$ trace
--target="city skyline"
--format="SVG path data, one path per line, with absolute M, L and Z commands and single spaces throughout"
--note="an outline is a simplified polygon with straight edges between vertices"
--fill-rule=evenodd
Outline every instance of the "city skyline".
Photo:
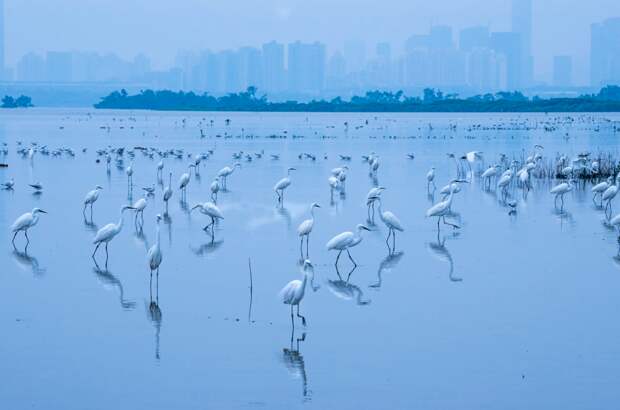
M 317 39 L 284 41 L 278 38 L 260 43 L 229 48 L 206 47 L 210 42 L 205 40 L 203 48 L 178 48 L 168 63 L 146 52 L 139 51 L 132 55 L 112 51 L 67 49 L 29 50 L 16 58 L 11 24 L 1 24 L 6 39 L 0 42 L 0 68 L 4 54 L 1 49 L 6 48 L 4 79 L 25 82 L 113 82 L 219 93 L 238 91 L 252 85 L 272 94 L 281 94 L 285 97 L 300 95 L 312 97 L 339 92 L 345 95 L 371 88 L 385 89 L 434 87 L 470 93 L 509 89 L 513 90 L 544 86 L 561 87 L 588 86 L 595 87 L 620 81 L 620 50 L 620 22 L 611 18 L 588 22 L 587 42 L 591 47 L 586 58 L 579 57 L 579 52 L 560 52 L 542 57 L 549 68 L 546 74 L 540 72 L 541 60 L 536 51 L 539 46 L 540 29 L 536 24 L 542 2 L 535 0 L 509 0 L 501 2 L 507 14 L 505 23 L 476 24 L 476 17 L 469 18 L 474 24 L 462 26 L 431 22 L 427 29 L 411 26 L 409 35 L 397 42 L 380 39 L 370 42 L 359 39 L 346 41 L 339 46 Z M 11 14 L 19 14 L 19 7 L 11 0 L 0 0 L 7 8 L 8 19 L 0 21 L 11 21 Z M 89 4 L 97 6 L 98 0 L 92 0 Z M 589 67 L 583 70 L 584 60 Z

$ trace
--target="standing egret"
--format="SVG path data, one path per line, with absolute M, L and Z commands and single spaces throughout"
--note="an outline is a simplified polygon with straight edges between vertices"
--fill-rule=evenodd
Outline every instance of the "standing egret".
M 498 171 L 500 168 L 499 164 L 494 166 L 489 166 L 489 168 L 482 173 L 481 177 L 483 180 L 483 182 L 485 189 L 490 189 L 491 183 L 491 179 L 496 176 Z M 487 185 L 487 180 L 488 182 L 488 188 Z
M 161 215 L 158 214 L 156 217 L 156 242 L 151 247 L 148 251 L 147 256 L 149 264 L 151 276 L 151 281 L 153 271 L 157 270 L 157 279 L 159 274 L 159 267 L 162 261 L 162 253 L 160 245 L 160 222 L 162 219 Z
M 138 216 L 140 216 L 141 220 L 141 226 L 143 225 L 144 221 L 143 212 L 147 205 L 147 201 L 146 198 L 141 198 L 135 202 L 132 208 L 135 210 L 135 219 L 134 223 L 137 229 L 138 225 Z
M 618 192 L 618 181 L 613 185 L 611 185 L 603 192 L 602 197 L 602 201 L 607 201 L 607 203 L 605 207 L 605 211 L 607 218 L 610 218 L 612 213 L 611 201 L 614 199 Z
M 186 196 L 186 189 L 191 177 L 191 169 L 195 167 L 195 165 L 191 163 L 188 167 L 188 172 L 182 174 L 179 180 L 179 188 L 181 191 L 182 195 L 182 199 L 187 197 Z
M 214 236 L 214 225 L 217 219 L 224 219 L 223 215 L 219 209 L 214 203 L 210 202 L 206 202 L 202 204 L 200 203 L 194 206 L 191 210 L 199 209 L 199 211 L 205 215 L 210 216 L 211 222 L 203 228 L 206 233 L 211 226 L 211 233 L 212 239 Z
M 169 176 L 169 182 L 168 186 L 164 189 L 163 198 L 163 199 L 165 203 L 165 215 L 169 214 L 168 213 L 168 203 L 173 193 L 171 184 L 172 174 L 170 171 Z
M 237 167 L 241 167 L 241 163 L 235 163 L 232 167 L 228 166 L 226 166 L 219 171 L 217 175 L 221 180 L 222 182 L 222 187 L 225 191 L 227 188 L 227 177 L 231 175 Z
M 567 192 L 571 191 L 573 187 L 572 186 L 570 181 L 568 182 L 564 182 L 557 185 L 550 190 L 550 194 L 555 195 L 554 204 L 554 205 L 557 209 L 557 201 L 559 197 L 561 200 L 561 208 L 560 208 L 562 211 L 564 204 L 564 196 Z
M 370 229 L 364 225 L 358 224 L 356 228 L 357 230 L 357 235 L 352 232 L 348 231 L 342 233 L 337 235 L 327 242 L 326 246 L 327 250 L 339 250 L 336 260 L 335 265 L 337 266 L 341 253 L 346 250 L 349 258 L 356 267 L 357 265 L 350 253 L 349 249 L 358 245 L 362 240 L 362 230 L 370 231 Z
M 219 181 L 216 177 L 211 184 L 210 187 L 211 194 L 211 198 L 214 203 L 217 203 L 217 198 L 220 187 Z
M 29 243 L 29 238 L 27 233 L 29 229 L 35 226 L 39 222 L 39 213 L 48 213 L 40 208 L 35 208 L 30 212 L 25 213 L 15 220 L 15 221 L 11 227 L 11 230 L 14 234 L 12 240 L 13 245 L 15 248 L 15 239 L 17 235 L 20 231 L 23 231 L 27 241 L 26 248 Z
M 106 265 L 107 267 L 108 255 L 108 248 L 109 242 L 115 238 L 121 231 L 123 226 L 123 214 L 125 210 L 133 210 L 134 208 L 130 206 L 123 206 L 120 210 L 119 222 L 117 224 L 111 223 L 107 224 L 98 231 L 93 239 L 93 242 L 96 246 L 92 255 L 93 260 L 97 263 L 95 257 L 96 252 L 101 244 L 105 243 L 106 257 Z
M 133 187 L 133 169 L 132 165 L 129 165 L 126 169 L 125 171 L 128 178 L 128 190 Z
M 613 177 L 610 176 L 607 180 L 599 183 L 593 187 L 592 186 L 593 197 L 592 199 L 596 206 L 596 202 L 595 200 L 597 195 L 601 195 L 601 202 L 600 206 L 602 207 L 603 205 L 603 201 L 602 196 L 605 191 L 611 186 L 612 186 L 613 181 Z
M 274 189 L 274 190 L 278 196 L 278 203 L 279 203 L 283 204 L 284 198 L 284 193 L 285 189 L 291 185 L 291 183 L 290 172 L 296 170 L 295 168 L 291 167 L 287 169 L 287 177 L 285 177 L 280 180 L 275 184 Z
M 430 185 L 432 182 L 434 189 L 436 186 L 434 181 L 435 175 L 435 169 L 433 166 L 428 172 L 426 176 L 427 182 L 427 191 L 430 190 Z
M 439 224 L 441 219 L 445 225 L 449 225 L 456 229 L 461 228 L 457 225 L 445 221 L 445 216 L 450 213 L 450 209 L 452 202 L 454 193 L 456 192 L 456 184 L 450 184 L 450 191 L 447 199 L 437 203 L 427 210 L 426 217 L 437 217 L 437 227 L 439 232 Z M 462 182 L 460 181 L 454 180 L 453 182 Z
M 85 197 L 84 202 L 83 214 L 86 219 L 85 212 L 87 206 L 90 206 L 91 219 L 92 221 L 93 206 L 94 202 L 96 202 L 99 196 L 100 191 L 103 189 L 101 186 L 97 185 L 94 190 L 90 190 Z
M 303 257 L 303 244 L 304 236 L 306 239 L 306 258 L 308 258 L 309 238 L 310 234 L 312 231 L 314 223 L 314 208 L 322 208 L 317 202 L 312 203 L 310 208 L 311 218 L 303 221 L 299 226 L 297 230 L 300 237 L 300 251 L 302 259 Z
M 393 239 L 392 252 L 396 251 L 395 250 L 395 231 L 403 232 L 404 229 L 399 219 L 391 212 L 382 210 L 382 202 L 379 197 L 378 203 L 378 207 L 379 214 L 381 219 L 388 229 L 388 235 L 386 239 L 386 243 L 389 250 L 389 240 L 391 234 Z
M 308 281 L 308 276 L 310 276 L 312 271 L 312 263 L 306 259 L 302 265 L 303 280 L 296 280 L 290 281 L 287 285 L 283 287 L 279 294 L 279 296 L 283 303 L 291 305 L 291 318 L 292 324 L 294 327 L 293 307 L 297 305 L 297 317 L 301 318 L 303 326 L 306 326 L 306 320 L 304 316 L 300 315 L 299 306 L 304 297 L 306 285 Z
M 163 173 L 164 164 L 163 160 L 159 160 L 161 161 L 157 164 L 157 173 L 156 175 L 158 179 L 161 178 L 161 177 Z
M 369 223 L 374 223 L 375 207 L 375 202 L 381 198 L 382 192 L 387 188 L 379 186 L 381 187 L 374 187 L 369 190 L 366 200 L 366 204 L 368 209 L 367 214 L 368 212 L 368 219 Z M 371 214 L 371 208 L 372 210 L 372 217 Z
M 338 178 L 334 176 L 330 176 L 329 178 L 328 176 L 328 183 L 330 186 L 330 197 L 332 200 L 333 202 L 333 194 L 334 190 L 337 190 L 339 186 L 339 182 Z

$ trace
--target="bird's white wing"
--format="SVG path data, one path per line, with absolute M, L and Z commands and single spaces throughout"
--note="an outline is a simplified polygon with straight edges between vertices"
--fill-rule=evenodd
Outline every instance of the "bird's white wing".
M 354 236 L 352 232 L 344 232 L 334 237 L 329 241 L 327 242 L 326 246 L 328 250 L 336 249 L 339 247 L 345 246 L 351 242 Z
M 13 223 L 11 229 L 14 233 L 15 232 L 22 229 L 27 226 L 32 222 L 32 218 L 33 218 L 31 213 L 26 213 L 22 215 Z
M 293 299 L 297 289 L 303 284 L 298 280 L 294 280 L 290 282 L 280 291 L 279 296 L 283 303 L 290 304 Z
M 286 177 L 284 178 L 283 178 L 279 181 L 278 181 L 274 187 L 274 190 L 277 190 L 285 188 L 289 186 L 290 184 L 290 179 Z
M 426 216 L 429 217 L 437 215 L 445 209 L 447 203 L 446 201 L 442 201 L 427 210 Z
M 313 222 L 311 219 L 307 219 L 300 224 L 297 230 L 299 235 L 304 235 L 310 232 L 313 226 Z
M 93 239 L 93 243 L 97 243 L 102 241 L 106 239 L 110 236 L 113 231 L 115 227 L 115 224 L 111 223 L 109 224 L 108 224 L 103 227 L 98 231 Z

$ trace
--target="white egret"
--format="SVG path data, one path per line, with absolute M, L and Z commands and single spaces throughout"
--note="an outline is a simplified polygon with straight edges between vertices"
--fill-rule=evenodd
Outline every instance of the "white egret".
M 600 204 L 601 208 L 603 204 L 602 194 L 612 185 L 613 181 L 613 177 L 610 176 L 607 180 L 599 183 L 592 187 L 593 197 L 593 201 L 596 206 L 596 202 L 595 199 L 597 195 L 601 196 L 601 206 Z
M 334 190 L 337 190 L 339 186 L 339 181 L 337 177 L 331 176 L 329 177 L 328 178 L 328 183 L 330 187 L 330 195 L 333 200 L 333 194 Z
M 561 209 L 563 209 L 564 203 L 564 196 L 567 192 L 571 191 L 573 187 L 572 186 L 570 181 L 566 182 L 564 182 L 557 185 L 550 190 L 550 194 L 555 195 L 554 201 L 554 205 L 557 209 L 557 201 L 559 197 L 561 200 Z
M 430 184 L 432 183 L 435 188 L 435 181 L 434 183 L 435 173 L 435 169 L 433 166 L 428 172 L 426 176 L 427 182 L 427 192 L 430 188 Z
M 349 249 L 358 245 L 362 240 L 362 230 L 370 231 L 370 229 L 364 225 L 358 224 L 356 228 L 357 230 L 357 235 L 349 231 L 344 232 L 337 235 L 327 242 L 326 246 L 327 250 L 335 250 L 339 251 L 336 260 L 335 265 L 337 266 L 341 253 L 346 250 L 349 258 L 356 267 L 357 265 L 350 253 Z
M 101 186 L 97 185 L 93 190 L 89 191 L 85 197 L 84 202 L 83 214 L 85 214 L 85 209 L 86 211 L 87 206 L 90 206 L 91 216 L 91 220 L 92 218 L 93 208 L 93 204 L 97 201 L 100 192 L 103 188 Z
M 437 203 L 427 210 L 426 217 L 437 217 L 437 227 L 439 231 L 439 225 L 441 219 L 444 224 L 449 225 L 456 229 L 460 228 L 459 226 L 445 221 L 445 216 L 450 213 L 450 209 L 455 191 L 455 184 L 450 184 L 451 188 L 447 199 Z M 461 182 L 456 180 L 455 180 L 452 182 Z
M 214 203 L 217 203 L 217 198 L 220 187 L 219 181 L 216 177 L 211 184 L 210 187 L 211 194 L 211 198 Z
M 302 265 L 303 280 L 294 280 L 285 285 L 279 293 L 279 296 L 283 303 L 291 305 L 291 320 L 294 327 L 293 307 L 297 305 L 297 317 L 302 318 L 302 324 L 306 326 L 306 318 L 300 314 L 299 307 L 300 304 L 303 299 L 305 293 L 305 289 L 308 281 L 308 277 L 312 274 L 312 263 L 306 259 Z
M 285 189 L 289 187 L 291 184 L 290 172 L 296 170 L 295 168 L 291 167 L 287 169 L 287 177 L 285 177 L 280 180 L 275 184 L 274 189 L 274 190 L 278 196 L 278 202 L 283 204 L 284 198 L 284 193 Z
M 611 217 L 612 211 L 611 205 L 611 201 L 614 199 L 618 192 L 618 182 L 616 181 L 615 185 L 611 185 L 603 192 L 602 197 L 602 201 L 607 201 L 607 204 L 605 206 L 605 212 L 607 216 L 608 214 L 608 218 Z
M 48 213 L 40 208 L 35 208 L 30 212 L 25 213 L 15 220 L 11 227 L 11 230 L 14 234 L 12 240 L 13 245 L 15 248 L 15 239 L 17 235 L 20 231 L 23 231 L 27 242 L 26 247 L 29 243 L 29 238 L 27 233 L 29 229 L 35 226 L 39 222 L 39 213 Z
M 303 221 L 299 226 L 297 230 L 300 238 L 300 252 L 303 259 L 303 244 L 304 236 L 306 239 L 306 257 L 308 257 L 309 239 L 310 234 L 312 231 L 314 223 L 314 208 L 322 208 L 317 202 L 312 203 L 310 208 L 311 218 Z
M 209 227 L 211 227 L 211 233 L 213 238 L 214 234 L 214 225 L 218 219 L 224 219 L 224 217 L 220 210 L 214 203 L 210 202 L 206 202 L 200 205 L 200 203 L 194 206 L 191 210 L 199 209 L 200 212 L 210 217 L 211 222 L 202 229 L 206 232 L 208 231 Z
M 94 238 L 93 237 L 93 242 L 96 246 L 92 255 L 93 260 L 95 260 L 95 255 L 100 245 L 105 243 L 106 257 L 106 264 L 107 266 L 108 254 L 108 246 L 109 242 L 115 238 L 121 231 L 123 226 L 123 214 L 125 210 L 131 210 L 134 208 L 130 206 L 123 206 L 120 210 L 119 222 L 116 224 L 110 223 L 99 229 Z
M 391 234 L 393 239 L 392 251 L 395 251 L 395 231 L 403 232 L 404 230 L 402 224 L 398 218 L 390 211 L 382 211 L 382 201 L 379 197 L 378 203 L 378 207 L 379 214 L 381 219 L 388 229 L 388 235 L 386 239 L 387 244 L 389 249 L 389 240 Z
M 163 172 L 164 164 L 163 160 L 159 160 L 161 161 L 157 164 L 157 177 L 160 178 Z
M 129 165 L 126 169 L 125 171 L 128 178 L 128 188 L 131 187 L 133 187 L 133 177 L 132 179 L 133 174 L 133 170 L 132 165 Z
M 140 216 L 142 224 L 142 226 L 144 221 L 143 212 L 147 205 L 147 201 L 146 198 L 141 198 L 135 202 L 132 208 L 135 210 L 135 219 L 134 223 L 137 228 L 138 216 Z
M 219 171 L 217 175 L 221 180 L 222 182 L 222 188 L 225 189 L 227 188 L 227 177 L 231 175 L 237 167 L 241 167 L 241 163 L 235 163 L 232 167 L 228 166 L 226 166 Z
M 619 237 L 619 241 L 620 239 L 620 214 L 617 215 L 610 219 L 609 224 L 609 225 L 618 229 Z
M 168 213 L 168 203 L 173 193 L 171 184 L 172 174 L 170 171 L 169 176 L 169 182 L 168 186 L 164 189 L 163 198 L 165 205 L 166 209 L 165 210 L 165 215 L 169 214 Z
M 367 195 L 366 201 L 368 217 L 368 221 L 374 222 L 374 218 L 375 210 L 374 205 L 377 200 L 380 200 L 382 192 L 387 188 L 379 186 L 381 187 L 374 187 L 370 189 Z M 371 208 L 372 210 L 372 217 L 371 214 Z
M 162 253 L 160 243 L 160 222 L 162 219 L 161 215 L 158 214 L 156 217 L 156 240 L 155 244 L 151 246 L 147 253 L 147 257 L 149 264 L 151 275 L 151 280 L 153 271 L 157 270 L 157 277 L 159 274 L 159 267 L 162 261 Z
M 482 173 L 481 177 L 483 181 L 485 188 L 487 188 L 487 180 L 488 182 L 488 187 L 490 190 L 491 183 L 491 179 L 496 176 L 500 168 L 499 164 L 494 166 L 489 166 L 489 168 Z
M 182 196 L 183 197 L 187 196 L 186 195 L 186 189 L 191 177 L 191 169 L 195 167 L 195 165 L 191 163 L 188 167 L 188 172 L 182 174 L 179 180 L 179 189 L 181 190 Z

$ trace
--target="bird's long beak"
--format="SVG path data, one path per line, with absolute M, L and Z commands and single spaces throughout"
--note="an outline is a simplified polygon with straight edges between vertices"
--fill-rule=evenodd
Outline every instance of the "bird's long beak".
M 48 214 L 47 213 L 47 212 L 43 210 L 39 210 L 39 212 L 44 213 Z
M 365 230 L 370 231 L 370 229 L 368 227 L 364 226 L 360 227 Z
M 190 212 L 194 210 L 195 210 L 195 209 L 200 207 L 200 205 L 195 205 L 195 206 L 191 208 Z
M 315 207 L 320 208 L 322 207 L 318 204 L 316 204 Z

